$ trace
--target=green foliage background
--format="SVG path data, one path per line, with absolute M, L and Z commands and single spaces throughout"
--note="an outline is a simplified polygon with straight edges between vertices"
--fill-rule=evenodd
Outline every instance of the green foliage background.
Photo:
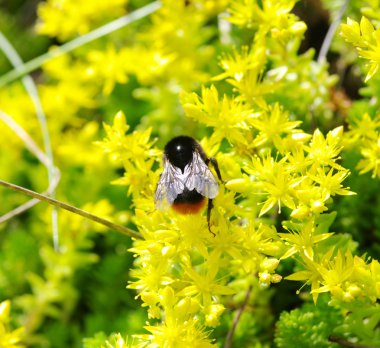
M 55 197 L 117 223 L 136 228 L 133 186 L 139 188 L 139 178 L 118 179 L 124 172 L 122 165 L 104 153 L 99 142 L 107 136 L 102 124 L 112 124 L 119 109 L 126 115 L 130 133 L 152 128 L 152 137 L 160 149 L 172 136 L 185 133 L 200 139 L 212 135 L 216 128 L 196 118 L 186 106 L 197 104 L 190 91 L 202 95 L 202 86 L 216 84 L 220 99 L 224 93 L 230 96 L 244 95 L 244 88 L 229 82 L 235 77 L 223 75 L 223 60 L 253 48 L 258 28 L 267 18 L 258 16 L 255 10 L 273 4 L 262 13 L 273 15 L 273 25 L 278 39 L 265 39 L 273 54 L 258 75 L 252 103 L 259 107 L 278 103 L 289 113 L 291 121 L 302 121 L 302 129 L 311 135 L 318 127 L 324 135 L 342 124 L 347 135 L 339 164 L 352 173 L 343 184 L 358 195 L 329 198 L 329 210 L 338 212 L 335 219 L 330 215 L 320 222 L 331 232 L 337 232 L 320 249 L 336 246 L 336 253 L 349 251 L 369 262 L 380 257 L 380 149 L 360 167 L 364 151 L 371 146 L 366 139 L 349 142 L 359 134 L 353 125 L 366 114 L 377 125 L 374 130 L 379 137 L 379 108 L 380 80 L 378 71 L 365 82 L 368 71 L 367 62 L 356 54 L 355 47 L 363 50 L 367 45 L 339 36 L 339 27 L 325 61 L 317 61 L 317 55 L 329 26 L 343 5 L 344 1 L 280 1 L 294 27 L 280 21 L 283 14 L 275 12 L 274 1 L 177 1 L 163 1 L 162 7 L 153 14 L 47 62 L 30 73 L 36 83 L 46 116 L 55 165 L 61 174 Z M 58 211 L 59 251 L 54 250 L 52 234 L 52 208 L 42 203 L 0 224 L 0 301 L 11 300 L 12 310 L 0 310 L 0 347 L 144 347 L 133 335 L 144 335 L 148 314 L 135 290 L 126 289 L 135 258 L 129 250 L 133 245 L 129 238 L 64 211 Z M 258 275 L 251 285 L 243 279 L 238 292 L 224 301 L 225 311 L 210 336 L 210 342 L 221 347 L 243 301 L 247 286 L 252 285 L 252 294 L 234 334 L 233 347 L 339 347 L 329 340 L 330 335 L 339 336 L 343 341 L 380 346 L 380 321 L 378 297 L 360 313 L 361 299 L 345 307 L 333 296 L 322 294 L 314 305 L 309 287 L 285 279 L 267 288 L 261 286 Z M 25 62 L 119 17 L 148 5 L 149 0 L 67 1 L 61 8 L 52 1 L 0 1 L 0 30 Z M 48 172 L 4 121 L 0 119 L 0 178 L 42 193 L 48 185 Z M 40 148 L 44 148 L 42 132 L 30 97 L 17 79 L 0 88 L 0 108 L 28 132 Z M 356 0 L 350 2 L 342 20 L 350 17 L 359 23 L 362 15 L 370 18 L 375 28 L 379 28 L 378 2 Z M 1 188 L 1 215 L 28 201 L 24 195 Z M 291 218 L 291 208 L 278 213 L 276 207 L 264 221 L 271 221 L 280 233 Z M 279 264 L 275 272 L 283 277 L 302 270 L 298 258 L 288 257 Z M 5 55 L 0 53 L 0 77 L 13 68 Z M 375 292 L 380 293 L 380 271 L 373 269 Z M 221 150 L 235 148 L 228 134 L 221 142 Z M 276 43 L 286 42 L 283 55 L 278 54 Z M 368 45 L 374 52 L 380 52 L 380 45 Z M 380 61 L 366 57 L 374 68 Z M 359 173 L 366 164 L 373 166 L 365 173 Z M 233 18 L 230 24 L 224 18 L 228 12 Z M 252 200 L 253 208 L 258 214 L 257 201 Z M 263 78 L 269 70 L 273 75 Z M 261 55 L 255 50 L 255 59 Z

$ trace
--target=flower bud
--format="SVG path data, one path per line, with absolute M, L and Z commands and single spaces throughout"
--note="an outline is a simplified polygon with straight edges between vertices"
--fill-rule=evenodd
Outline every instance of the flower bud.
M 318 214 L 323 212 L 323 211 L 327 210 L 327 209 L 322 201 L 318 200 L 317 200 L 313 202 L 311 208 L 313 212 Z
M 234 192 L 240 192 L 240 193 L 248 191 L 249 188 L 251 183 L 250 181 L 244 178 L 239 178 L 231 180 L 230 180 L 225 184 L 226 188 Z
M 279 260 L 275 258 L 267 258 L 261 262 L 260 269 L 264 270 L 270 273 L 274 272 L 274 271 L 277 267 L 279 263 Z
M 293 218 L 298 219 L 302 219 L 308 216 L 310 212 L 308 207 L 304 206 L 302 206 L 292 211 L 291 216 Z
M 150 306 L 154 306 L 159 300 L 159 296 L 154 292 L 142 292 L 140 296 L 143 302 L 148 305 Z
M 273 274 L 271 277 L 271 283 L 278 283 L 282 280 L 282 276 L 278 274 Z
M 163 306 L 168 307 L 173 307 L 176 299 L 175 294 L 173 290 L 170 286 L 166 286 L 161 292 L 161 302 Z
M 200 306 L 199 302 L 189 297 L 180 300 L 176 306 L 175 307 L 176 312 L 179 316 L 183 316 L 184 317 L 190 314 L 196 313 L 199 310 Z
M 295 23 L 290 27 L 290 31 L 294 34 L 302 34 L 306 31 L 307 27 L 305 23 L 303 21 L 299 21 Z
M 355 284 L 352 284 L 348 286 L 347 291 L 349 293 L 354 297 L 356 297 L 360 295 L 361 291 L 362 291 L 360 287 Z
M 219 323 L 219 319 L 221 315 L 224 311 L 225 307 L 223 305 L 219 304 L 215 304 L 207 307 L 206 312 L 205 320 L 207 326 L 216 327 Z
M 265 287 L 269 286 L 271 281 L 271 274 L 265 271 L 260 273 L 259 274 L 259 280 L 260 286 Z

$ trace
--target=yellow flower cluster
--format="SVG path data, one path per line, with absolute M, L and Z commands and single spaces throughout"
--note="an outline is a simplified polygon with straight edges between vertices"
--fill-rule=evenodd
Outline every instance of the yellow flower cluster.
M 155 141 L 150 141 L 151 129 L 143 131 L 136 131 L 127 136 L 125 134 L 129 128 L 123 113 L 119 112 L 114 119 L 113 126 L 105 125 L 107 136 L 104 141 L 98 143 L 104 150 L 105 152 L 109 153 L 112 159 L 122 164 L 125 169 L 125 173 L 124 177 L 113 182 L 116 184 L 129 186 L 128 194 L 133 194 L 135 199 L 152 197 L 154 190 L 154 183 L 157 179 L 157 175 L 151 170 L 161 151 L 151 148 Z
M 361 174 L 372 172 L 372 178 L 380 177 L 380 115 L 376 115 L 375 117 L 371 117 L 367 112 L 360 118 L 354 118 L 350 120 L 349 127 L 345 140 L 347 147 L 352 148 L 356 147 L 360 149 L 361 154 L 363 158 L 358 162 L 357 168 Z
M 366 82 L 374 76 L 378 72 L 380 65 L 380 43 L 379 39 L 380 33 L 380 29 L 375 29 L 371 22 L 364 16 L 361 19 L 360 23 L 356 22 L 356 21 L 349 18 L 347 20 L 347 24 L 342 24 L 341 29 L 341 34 L 345 40 L 355 46 L 360 56 L 369 60 L 369 69 L 365 81 Z
M 334 256 L 334 249 L 330 249 L 327 253 L 320 258 L 317 262 L 309 258 L 303 257 L 302 258 L 306 270 L 300 271 L 285 278 L 291 280 L 304 281 L 311 284 L 311 293 L 315 303 L 319 293 L 330 292 L 334 300 L 345 302 L 357 301 L 362 303 L 363 305 L 369 303 L 374 305 L 380 296 L 380 264 L 376 259 L 368 263 L 361 257 L 355 256 L 348 250 L 345 255 L 340 251 Z M 321 234 L 316 242 L 320 241 L 329 236 Z
M 214 81 L 225 80 L 233 87 L 236 94 L 224 95 L 216 86 L 203 86 L 200 94 L 181 92 L 181 103 L 187 116 L 212 130 L 212 134 L 199 141 L 207 154 L 217 157 L 225 183 L 215 199 L 211 219 L 211 227 L 215 237 L 209 232 L 205 216 L 195 217 L 154 210 L 153 197 L 160 171 L 155 163 L 159 160 L 158 151 L 149 139 L 150 130 L 125 134 L 129 128 L 119 113 L 112 126 L 106 125 L 107 139 L 100 145 L 115 158 L 121 160 L 127 172 L 118 182 L 129 186 L 135 209 L 134 222 L 144 239 L 135 241 L 131 251 L 137 256 L 129 288 L 137 290 L 150 319 L 150 324 L 145 327 L 151 334 L 138 336 L 149 347 L 209 347 L 213 342 L 208 328 L 216 327 L 225 308 L 225 297 L 244 293 L 250 286 L 264 288 L 283 279 L 276 271 L 280 261 L 293 256 L 304 269 L 288 277 L 293 280 L 301 280 L 312 285 L 311 293 L 315 302 L 320 292 L 330 292 L 334 298 L 350 300 L 366 297 L 373 303 L 378 297 L 378 290 L 370 292 L 371 287 L 379 287 L 377 260 L 367 264 L 363 259 L 336 252 L 324 242 L 334 235 L 327 231 L 335 215 L 326 213 L 333 196 L 355 194 L 342 184 L 350 172 L 338 163 L 343 146 L 343 127 L 337 127 L 324 136 L 318 128 L 311 135 L 299 128 L 301 122 L 295 119 L 296 115 L 278 102 L 271 102 L 271 96 L 278 92 L 282 82 L 304 76 L 277 64 L 287 53 L 285 45 L 299 41 L 305 28 L 290 11 L 295 2 L 285 1 L 277 3 L 266 1 L 260 6 L 254 1 L 234 1 L 228 10 L 231 15 L 228 20 L 242 26 L 250 26 L 248 16 L 253 13 L 261 18 L 253 20 L 257 26 L 251 49 L 244 48 L 221 56 L 220 65 L 225 71 L 215 77 Z M 269 220 L 264 217 L 268 215 L 288 214 L 291 220 L 281 222 L 286 233 L 279 233 Z M 267 72 L 265 66 L 270 61 L 277 67 Z M 274 13 L 278 23 L 267 16 Z M 246 11 L 250 5 L 253 11 Z
M 349 172 L 336 163 L 342 148 L 342 127 L 329 132 L 326 139 L 319 130 L 315 131 L 312 137 L 296 128 L 301 122 L 289 120 L 289 115 L 277 104 L 270 106 L 259 112 L 254 112 L 246 103 L 242 103 L 235 99 L 230 100 L 226 95 L 220 102 L 218 99 L 218 93 L 215 87 L 202 90 L 202 100 L 195 94 L 188 95 L 183 98 L 185 111 L 191 117 L 215 129 L 212 137 L 214 141 L 220 142 L 225 138 L 236 148 L 236 152 L 246 155 L 243 166 L 244 175 L 236 171 L 226 187 L 231 190 L 245 194 L 259 192 L 268 196 L 259 214 L 264 214 L 277 204 L 281 213 L 281 205 L 291 208 L 293 217 L 300 218 L 327 210 L 324 204 L 334 194 L 347 195 L 352 193 L 342 187 L 341 183 L 347 176 Z M 272 145 L 278 150 L 277 159 L 273 158 L 269 150 Z M 284 155 L 279 160 L 279 154 Z M 259 154 L 253 155 L 258 150 Z
M 227 126 L 232 130 L 226 132 L 223 127 L 212 123 L 230 111 L 231 102 L 237 105 L 235 101 L 218 101 L 216 88 L 203 89 L 203 103 L 194 95 L 190 96 L 195 103 L 183 105 L 189 113 L 215 128 L 213 136 L 220 142 L 225 138 L 235 145 L 236 152 L 218 153 L 218 158 L 228 190 L 222 189 L 215 201 L 212 221 L 216 234 L 215 238 L 208 230 L 205 218 L 196 219 L 171 212 L 163 213 L 154 209 L 152 199 L 158 178 L 158 171 L 152 171 L 159 152 L 152 147 L 153 143 L 149 139 L 149 131 L 138 131 L 125 135 L 129 128 L 122 114 L 116 115 L 113 127 L 105 125 L 108 137 L 100 145 L 115 158 L 124 164 L 127 179 L 120 179 L 119 183 L 128 185 L 136 210 L 134 221 L 144 237 L 144 241 L 136 241 L 131 251 L 138 257 L 131 275 L 135 280 L 128 286 L 137 290 L 151 318 L 161 318 L 162 325 L 146 327 L 152 334 L 139 337 L 152 343 L 151 347 L 169 345 L 179 340 L 186 346 L 195 344 L 191 339 L 197 339 L 198 343 L 209 340 L 204 332 L 204 326 L 216 326 L 224 310 L 223 297 L 241 291 L 238 285 L 236 289 L 234 279 L 247 279 L 249 285 L 254 281 L 253 275 L 257 276 L 261 285 L 265 287 L 282 279 L 275 271 L 280 260 L 296 254 L 300 255 L 304 265 L 320 270 L 316 245 L 332 235 L 318 228 L 327 208 L 326 204 L 331 196 L 353 194 L 341 184 L 348 174 L 347 170 L 336 163 L 342 148 L 342 128 L 333 129 L 325 138 L 318 130 L 311 136 L 296 128 L 299 122 L 291 122 L 278 104 L 251 117 L 245 122 L 238 112 L 232 114 L 237 118 Z M 297 227 L 288 227 L 289 233 L 277 233 L 275 228 L 267 223 L 258 223 L 256 218 L 268 212 L 276 205 L 291 208 L 291 215 L 298 223 Z M 329 277 L 321 271 L 317 275 L 302 271 L 311 277 L 306 280 L 314 279 L 313 295 L 316 301 L 318 291 L 326 291 L 324 276 Z M 234 132 L 256 135 L 250 149 L 246 148 L 245 137 L 235 137 Z M 201 142 L 208 152 L 217 151 L 217 146 L 211 138 Z M 279 148 L 276 157 L 272 157 L 267 148 L 275 143 Z M 290 278 L 301 280 L 298 273 Z M 260 211 L 256 208 L 261 201 L 263 205 Z M 129 177 L 140 178 L 132 182 Z M 190 337 L 185 332 L 192 332 Z
M 224 309 L 223 298 L 242 289 L 227 285 L 234 278 L 248 278 L 248 285 L 254 281 L 253 274 L 257 274 L 262 286 L 267 286 L 272 282 L 279 282 L 281 277 L 274 273 L 283 249 L 274 228 L 263 224 L 256 225 L 252 220 L 242 225 L 240 219 L 234 221 L 229 218 L 243 210 L 235 202 L 233 193 L 223 190 L 215 200 L 212 223 L 217 232 L 215 237 L 209 232 L 205 216 L 195 219 L 191 216 L 178 215 L 171 211 L 164 213 L 154 209 L 152 199 L 160 170 L 152 171 L 154 161 L 158 161 L 157 150 L 153 148 L 145 132 L 137 131 L 131 134 L 123 135 L 129 127 L 124 123 L 125 119 L 118 113 L 112 127 L 106 125 L 107 137 L 100 145 L 115 158 L 121 160 L 127 170 L 126 176 L 141 178 L 132 184 L 121 179 L 124 184 L 128 184 L 136 208 L 134 222 L 144 237 L 144 241 L 136 241 L 131 251 L 138 257 L 131 275 L 135 280 L 128 286 L 137 290 L 144 306 L 148 307 L 149 318 L 161 318 L 163 324 L 156 326 L 147 326 L 152 335 L 144 335 L 139 338 L 149 341 L 151 347 L 162 346 L 173 346 L 174 342 L 181 342 L 182 346 L 208 346 L 210 340 L 204 328 L 217 326 Z M 148 163 L 148 168 L 141 168 Z
M 39 4 L 38 10 L 39 22 L 37 29 L 39 33 L 59 38 L 59 40 L 63 41 L 75 36 L 86 33 L 97 26 L 111 19 L 119 16 L 125 13 L 125 8 L 128 0 L 111 0 L 107 1 L 97 0 L 96 1 L 90 0 L 49 0 Z
M 356 115 L 348 119 L 349 130 L 345 138 L 345 144 L 350 150 L 359 149 L 362 157 L 357 166 L 361 174 L 372 172 L 372 178 L 380 177 L 380 116 L 376 110 L 371 115 L 367 112 L 360 115 Z M 347 23 L 341 25 L 341 36 L 349 43 L 355 47 L 360 57 L 364 58 L 368 60 L 368 71 L 365 78 L 365 83 L 374 77 L 379 70 L 380 64 L 380 29 L 376 29 L 368 18 L 363 16 L 359 22 L 347 17 Z M 376 19 L 377 15 L 369 7 L 362 10 Z
M 228 20 L 235 25 L 249 28 L 256 27 L 259 31 L 268 32 L 275 38 L 280 40 L 285 39 L 286 41 L 291 34 L 302 32 L 306 30 L 306 25 L 301 21 L 299 21 L 298 17 L 291 12 L 296 2 L 295 0 L 281 0 L 277 1 L 273 0 L 265 0 L 261 2 L 256 0 L 238 0 L 232 2 L 228 11 L 230 14 Z

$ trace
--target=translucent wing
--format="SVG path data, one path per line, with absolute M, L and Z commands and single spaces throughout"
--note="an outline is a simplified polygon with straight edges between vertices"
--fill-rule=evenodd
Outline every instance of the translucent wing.
M 193 154 L 193 158 L 192 162 L 185 167 L 184 174 L 186 177 L 185 185 L 188 190 L 196 189 L 197 192 L 206 197 L 211 199 L 215 198 L 218 194 L 219 190 L 219 186 L 217 180 L 199 154 L 196 150 Z
M 185 188 L 185 181 L 183 177 L 184 175 L 181 171 L 181 169 L 171 165 L 164 155 L 163 163 L 164 165 L 164 169 L 156 188 L 155 197 L 155 204 L 156 208 L 162 211 L 166 211 L 169 207 L 174 201 L 177 196 L 182 193 Z
M 193 159 L 184 169 L 183 174 L 180 168 L 173 166 L 167 159 L 165 155 L 163 159 L 164 169 L 157 186 L 155 196 L 155 204 L 156 208 L 162 211 L 167 211 L 179 194 L 183 193 L 185 188 L 190 191 L 195 189 L 197 192 L 205 197 L 212 199 L 216 197 L 219 191 L 219 186 L 217 180 L 199 154 L 196 150 L 193 154 Z

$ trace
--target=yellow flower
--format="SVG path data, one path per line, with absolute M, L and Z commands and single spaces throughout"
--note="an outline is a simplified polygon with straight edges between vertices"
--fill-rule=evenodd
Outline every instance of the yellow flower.
M 373 259 L 370 263 L 366 263 L 362 258 L 355 256 L 354 259 L 354 265 L 355 269 L 352 275 L 352 286 L 349 290 L 356 296 L 363 296 L 367 295 L 372 302 L 376 302 L 380 297 L 380 264 L 378 260 Z M 356 285 L 356 288 L 353 286 Z
M 214 85 L 209 88 L 203 87 L 201 98 L 194 93 L 188 94 L 182 93 L 182 101 L 183 107 L 187 116 L 196 120 L 204 124 L 215 128 L 214 137 L 220 141 L 226 138 L 233 144 L 235 143 L 248 145 L 247 136 L 250 124 L 256 116 L 246 103 L 239 102 L 224 95 L 220 101 L 218 91 Z
M 379 37 L 380 33 L 380 29 L 375 29 L 369 20 L 364 16 L 361 19 L 360 24 L 351 18 L 347 18 L 347 24 L 342 24 L 341 29 L 341 34 L 345 40 L 355 46 L 360 56 L 369 60 L 369 69 L 365 79 L 365 83 L 374 76 L 378 72 L 380 65 L 380 42 Z
M 269 106 L 268 110 L 262 113 L 255 118 L 251 122 L 252 126 L 258 130 L 259 132 L 258 136 L 255 139 L 254 144 L 258 147 L 271 140 L 277 148 L 281 146 L 282 136 L 289 134 L 291 134 L 296 127 L 301 124 L 301 121 L 290 121 L 288 113 L 281 109 L 280 105 L 277 102 L 273 107 Z
M 144 131 L 135 131 L 130 134 L 124 134 L 129 130 L 129 126 L 126 122 L 125 116 L 122 112 L 118 112 L 114 119 L 113 125 L 103 125 L 108 136 L 101 142 L 95 143 L 100 146 L 105 152 L 110 154 L 111 158 L 116 162 L 123 164 L 126 171 L 124 177 L 113 181 L 114 184 L 123 185 L 129 185 L 128 194 L 136 194 L 135 198 L 148 195 L 152 197 L 158 177 L 158 173 L 152 172 L 152 166 L 159 158 L 161 152 L 156 149 L 152 148 L 155 141 L 150 140 L 151 128 Z
M 157 291 L 161 286 L 171 284 L 175 280 L 168 276 L 167 275 L 167 265 L 163 261 L 159 266 L 155 263 L 151 264 L 147 262 L 142 262 L 142 267 L 138 268 L 131 271 L 131 277 L 139 279 L 128 285 L 128 288 L 136 289 L 142 293 L 147 292 L 153 291 L 153 292 Z
M 373 140 L 377 139 L 378 133 L 379 128 L 380 130 L 380 115 L 377 115 L 372 119 L 369 114 L 365 113 L 361 118 L 358 117 L 350 120 L 349 127 L 350 130 L 347 132 L 345 134 L 344 140 L 349 144 L 357 142 L 361 140 L 371 139 Z
M 141 335 L 137 336 L 148 342 L 150 342 L 152 347 L 208 347 L 206 348 L 213 347 L 203 327 L 194 313 L 198 308 L 194 302 L 193 302 L 187 297 L 179 302 L 174 291 L 170 286 L 166 286 L 160 292 L 160 304 L 165 314 L 163 322 L 155 326 L 151 325 L 146 326 L 145 329 L 149 331 L 151 335 Z M 188 311 L 185 312 L 183 306 L 187 307 Z M 215 310 L 213 312 L 219 312 L 221 311 Z
M 229 78 L 233 79 L 237 81 L 241 81 L 244 77 L 247 72 L 251 70 L 260 71 L 265 61 L 265 53 L 262 47 L 256 50 L 253 48 L 249 50 L 248 46 L 243 46 L 240 53 L 235 49 L 232 54 L 225 54 L 221 56 L 219 64 L 225 72 L 214 77 L 213 80 L 220 80 Z
M 114 333 L 105 341 L 105 345 L 103 345 L 99 348 L 138 348 L 139 346 L 135 344 L 131 343 L 128 342 L 128 338 L 126 339 L 119 333 Z
M 305 281 L 304 285 L 309 284 L 311 285 L 311 292 L 313 299 L 314 303 L 316 303 L 319 295 L 317 291 L 319 289 L 321 280 L 322 278 L 319 272 L 319 263 L 315 262 L 307 257 L 302 257 L 302 262 L 306 270 L 298 271 L 286 277 L 284 279 L 295 281 Z
M 324 168 L 318 168 L 316 174 L 309 174 L 309 177 L 313 179 L 317 183 L 318 183 L 321 190 L 322 200 L 326 200 L 332 196 L 336 194 L 343 195 L 354 195 L 355 193 L 343 187 L 341 183 L 349 174 L 349 170 L 342 170 L 337 172 L 333 175 L 334 170 L 332 167 L 326 175 Z
M 145 326 L 145 329 L 152 333 L 149 335 L 141 335 L 140 337 L 151 343 L 146 347 L 165 347 L 172 348 L 176 347 L 193 348 L 210 348 L 214 347 L 209 338 L 208 335 L 196 319 L 192 319 L 185 321 L 179 321 L 174 318 L 170 319 L 166 319 L 161 325 L 159 324 L 155 326 Z
M 13 331 L 9 329 L 8 324 L 10 312 L 10 308 L 11 304 L 9 300 L 7 300 L 0 303 L 0 348 L 21 348 L 25 346 L 22 343 L 23 338 L 24 334 L 24 328 L 20 328 L 13 330 Z
M 255 157 L 251 166 L 246 168 L 249 173 L 255 175 L 256 179 L 253 186 L 268 196 L 260 211 L 260 216 L 266 213 L 277 204 L 279 213 L 281 212 L 281 206 L 282 204 L 294 210 L 296 206 L 295 199 L 295 190 L 301 180 L 297 177 L 293 177 L 287 166 L 285 157 L 277 162 L 269 155 L 262 158 Z
M 363 174 L 372 171 L 372 178 L 380 177 L 380 135 L 378 135 L 377 139 L 373 140 L 364 140 L 361 150 L 361 154 L 365 158 L 360 160 L 357 166 L 357 169 L 360 170 L 360 174 Z
M 286 252 L 280 259 L 284 259 L 289 257 L 296 253 L 299 253 L 309 259 L 314 261 L 314 245 L 328 238 L 334 234 L 332 233 L 325 233 L 319 234 L 316 232 L 315 219 L 309 219 L 308 221 L 304 222 L 299 226 L 297 226 L 297 229 L 290 229 L 286 226 L 283 227 L 288 230 L 289 233 L 279 233 L 279 235 L 290 247 Z
M 113 18 L 123 15 L 125 12 L 125 6 L 128 0 L 111 0 L 107 1 L 97 0 L 49 0 L 39 4 L 38 11 L 39 21 L 37 27 L 37 31 L 41 34 L 58 37 L 62 41 L 68 39 L 74 36 L 84 34 L 103 23 Z
M 308 156 L 313 162 L 314 167 L 317 165 L 330 166 L 335 169 L 342 170 L 343 168 L 335 162 L 340 158 L 339 154 L 342 148 L 342 141 L 343 127 L 338 127 L 333 130 L 329 132 L 325 138 L 318 128 L 314 133 L 309 146 L 304 147 L 307 153 L 308 151 Z
M 105 156 L 101 148 L 98 147 L 93 144 L 98 135 L 99 129 L 100 128 L 98 122 L 90 121 L 83 126 L 80 130 L 72 129 L 66 131 L 55 145 L 57 155 L 65 165 L 73 165 L 84 166 L 87 168 L 96 168 L 97 171 L 104 169 L 104 164 Z M 89 152 L 91 152 L 93 156 L 88 156 Z
M 273 0 L 265 0 L 261 2 L 254 0 L 239 0 L 231 2 L 229 10 L 230 16 L 227 18 L 230 22 L 239 26 L 250 28 L 259 26 L 259 29 L 266 33 L 267 32 L 271 32 L 274 37 L 279 38 L 293 34 L 302 35 L 306 29 L 306 25 L 302 21 L 297 21 L 297 17 L 290 13 L 296 2 L 295 0 L 281 0 L 277 1 Z
M 321 282 L 324 285 L 313 291 L 319 293 L 321 293 L 329 291 L 335 297 L 340 300 L 347 301 L 351 301 L 352 297 L 345 291 L 350 283 L 349 281 L 355 270 L 354 267 L 354 259 L 352 255 L 349 251 L 344 255 L 340 250 L 337 255 L 325 266 L 319 267 L 319 271 L 323 279 Z
M 112 92 L 116 83 L 125 84 L 128 80 L 127 74 L 128 70 L 128 62 L 125 58 L 125 54 L 122 52 L 117 52 L 114 45 L 109 44 L 105 50 L 91 50 L 87 56 L 88 62 L 87 75 L 99 83 L 97 84 L 103 85 L 103 94 L 107 96 Z
M 194 297 L 198 298 L 201 304 L 206 308 L 211 305 L 213 301 L 212 298 L 219 295 L 230 295 L 234 293 L 232 289 L 224 285 L 220 285 L 220 280 L 216 279 L 216 276 L 219 269 L 219 261 L 218 257 L 216 252 L 216 254 L 211 254 L 209 258 L 206 262 L 204 266 L 205 270 L 200 272 L 195 270 L 191 267 L 184 265 L 184 269 L 185 273 L 189 278 L 190 285 L 185 287 L 179 294 L 181 296 L 187 296 Z

